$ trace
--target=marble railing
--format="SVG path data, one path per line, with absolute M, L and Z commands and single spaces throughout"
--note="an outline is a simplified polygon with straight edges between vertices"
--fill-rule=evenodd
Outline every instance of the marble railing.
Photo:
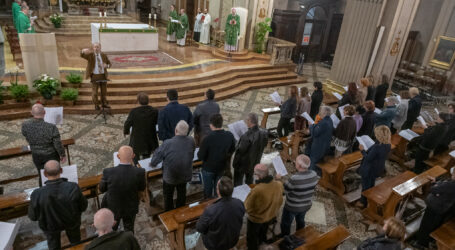
M 272 37 L 269 37 L 267 43 L 267 54 L 271 54 L 271 62 L 270 60 L 271 65 L 288 64 L 293 63 L 292 58 L 293 50 L 296 46 L 296 44 L 287 41 Z

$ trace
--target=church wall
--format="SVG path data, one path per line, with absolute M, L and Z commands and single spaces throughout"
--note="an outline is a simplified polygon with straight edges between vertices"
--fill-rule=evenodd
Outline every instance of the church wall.
M 455 8 L 452 10 L 452 14 L 447 27 L 446 30 L 445 35 L 451 37 L 455 37 Z
M 161 19 L 167 21 L 170 11 L 170 7 L 171 5 L 176 3 L 176 0 L 164 0 L 166 1 L 161 1 Z
M 276 9 L 287 10 L 288 8 L 288 4 L 289 0 L 275 0 L 274 3 L 274 4 L 273 8 Z
M 213 21 L 217 18 L 219 18 L 220 14 L 221 1 L 219 0 L 213 0 L 209 2 L 209 7 L 208 11 L 211 17 L 212 21 L 212 26 L 215 28 L 213 29 L 218 29 L 218 24 L 217 24 Z

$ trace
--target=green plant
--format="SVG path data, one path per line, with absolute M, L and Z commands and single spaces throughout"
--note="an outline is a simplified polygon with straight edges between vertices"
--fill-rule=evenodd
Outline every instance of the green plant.
M 70 74 L 66 76 L 66 80 L 70 83 L 73 84 L 77 84 L 81 83 L 83 79 L 82 80 L 82 75 L 73 73 L 70 73 Z
M 62 18 L 59 14 L 55 13 L 53 15 L 49 16 L 49 17 L 51 21 L 54 25 L 54 27 L 58 28 L 61 27 L 62 19 Z
M 59 81 L 56 79 L 47 75 L 48 74 L 42 74 L 39 78 L 34 81 L 33 86 L 44 98 L 49 100 L 53 98 L 52 97 L 56 95 L 58 86 L 59 86 Z
M 73 101 L 77 100 L 78 96 L 78 90 L 74 88 L 64 88 L 66 89 L 62 89 L 60 96 L 63 100 L 68 101 Z
M 3 80 L 0 80 L 0 104 L 3 103 L 4 92 L 6 89 L 6 87 L 1 85 L 3 84 Z
M 26 100 L 29 96 L 29 92 L 28 85 L 20 85 L 16 83 L 12 83 L 10 87 L 9 86 L 9 90 L 13 98 L 17 101 L 22 101 Z
M 260 22 L 257 24 L 255 37 L 257 45 L 256 51 L 259 53 L 261 53 L 264 49 L 263 50 L 265 40 L 267 33 L 272 31 L 270 24 L 272 20 L 271 18 L 267 18 L 262 22 Z

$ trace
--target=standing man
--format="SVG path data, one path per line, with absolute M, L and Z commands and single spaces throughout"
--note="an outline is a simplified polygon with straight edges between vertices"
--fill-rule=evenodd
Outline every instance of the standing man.
M 253 184 L 253 174 L 254 166 L 260 162 L 264 149 L 267 144 L 268 138 L 267 132 L 263 130 L 258 127 L 258 119 L 256 113 L 249 113 L 245 122 L 247 123 L 248 131 L 241 136 L 239 140 L 233 163 L 234 171 L 234 186 L 238 186 L 243 184 L 243 180 L 245 176 L 245 184 Z
M 21 10 L 18 14 L 17 19 L 17 33 L 35 33 L 34 26 L 33 28 L 34 22 L 32 21 L 30 21 L 30 19 L 28 15 L 29 13 L 29 8 L 26 6 L 21 6 Z
M 214 97 L 215 97 L 215 93 L 212 89 L 208 89 L 205 94 L 206 100 L 198 104 L 193 114 L 194 124 L 195 131 L 194 132 L 195 141 L 197 146 L 200 146 L 205 136 L 206 136 L 212 131 L 210 125 L 210 118 L 215 114 L 219 114 L 220 110 L 219 105 L 215 102 Z
M 59 132 L 55 124 L 44 122 L 45 110 L 42 104 L 33 104 L 31 113 L 33 117 L 22 124 L 21 132 L 29 144 L 32 155 L 33 162 L 38 172 L 39 180 L 39 186 L 41 186 L 41 177 L 40 170 L 44 168 L 44 164 L 50 160 L 55 160 L 64 163 L 66 160 L 65 151 L 61 141 Z
M 203 13 L 202 13 L 200 8 L 198 8 L 197 11 L 198 14 L 197 15 L 195 18 L 194 29 L 194 34 L 193 39 L 197 42 L 199 42 L 200 38 L 201 26 L 203 21 L 203 17 L 204 17 Z
M 171 10 L 169 14 L 169 20 L 167 26 L 166 32 L 167 36 L 167 41 L 170 42 L 176 42 L 176 35 L 177 27 L 178 23 L 177 22 L 179 17 L 177 12 L 175 9 L 175 5 L 172 4 L 171 6 Z
M 204 194 L 205 198 L 212 198 L 216 193 L 216 184 L 221 177 L 227 172 L 230 172 L 230 162 L 232 154 L 235 149 L 235 139 L 231 132 L 222 130 L 223 118 L 221 114 L 216 114 L 210 117 L 210 127 L 212 131 L 202 142 L 200 149 L 198 153 L 198 158 L 203 161 L 202 166 L 202 174 L 204 186 Z
M 94 43 L 91 51 L 88 49 L 83 49 L 80 54 L 82 58 L 86 59 L 88 62 L 86 70 L 86 80 L 90 77 L 92 85 L 92 99 L 95 106 L 95 110 L 100 110 L 98 98 L 98 89 L 100 89 L 101 97 L 101 103 L 104 108 L 110 108 L 106 99 L 107 91 L 107 85 L 108 75 L 107 68 L 110 68 L 111 64 L 107 56 L 101 51 L 101 47 L 100 43 Z
M 189 126 L 189 133 L 193 126 L 193 117 L 191 112 L 188 106 L 178 103 L 178 93 L 176 89 L 171 89 L 167 91 L 167 98 L 168 104 L 159 112 L 158 119 L 158 127 L 159 125 L 158 134 L 160 140 L 164 141 L 173 137 L 174 135 L 176 125 L 180 120 L 184 120 Z
M 61 249 L 61 243 L 60 239 L 61 231 L 65 231 L 69 241 L 73 244 L 81 240 L 80 228 L 81 222 L 81 213 L 86 210 L 88 203 L 77 184 L 72 182 L 68 182 L 66 178 L 60 178 L 62 170 L 58 161 L 50 160 L 45 164 L 44 171 L 44 175 L 49 179 L 45 182 L 45 186 L 37 189 L 32 192 L 30 199 L 30 203 L 28 213 L 28 217 L 33 221 L 39 221 L 39 226 L 43 231 L 47 239 L 48 247 L 51 250 Z
M 238 37 L 240 33 L 240 18 L 236 13 L 236 9 L 232 7 L 232 13 L 228 15 L 225 27 L 225 50 L 228 51 L 237 51 L 238 45 Z
M 158 117 L 158 110 L 149 105 L 149 98 L 147 94 L 143 92 L 140 92 L 137 97 L 137 101 L 141 105 L 131 110 L 126 121 L 124 125 L 124 135 L 130 134 L 130 128 L 131 130 L 131 135 L 129 144 L 133 149 L 135 155 L 134 159 L 134 163 L 137 164 L 140 157 L 145 158 L 149 158 L 151 154 L 158 146 L 158 140 L 156 132 L 156 128 Z
M 112 227 L 116 231 L 122 219 L 125 231 L 130 231 L 134 234 L 134 223 L 137 212 L 138 214 L 139 198 L 139 192 L 145 190 L 145 170 L 142 168 L 137 168 L 131 164 L 134 157 L 133 149 L 128 146 L 122 146 L 118 152 L 118 156 L 120 163 L 118 166 L 104 169 L 102 178 L 99 185 L 99 189 L 102 193 L 106 192 L 102 201 L 101 207 L 110 209 L 114 213 L 116 224 Z
M 209 44 L 210 42 L 210 33 L 211 21 L 211 17 L 207 10 L 208 9 L 204 9 L 204 16 L 201 29 L 200 38 L 199 42 L 203 44 Z
M 17 31 L 18 28 L 17 23 L 17 21 L 19 13 L 21 10 L 21 0 L 14 0 L 12 4 L 12 12 L 13 20 L 13 24 Z
M 162 161 L 163 181 L 163 191 L 165 210 L 168 211 L 185 205 L 186 201 L 186 184 L 191 180 L 193 167 L 192 168 L 195 146 L 193 138 L 187 135 L 189 130 L 188 124 L 183 120 L 178 122 L 175 128 L 175 136 L 168 140 L 164 141 L 154 154 L 150 164 L 152 167 L 156 167 Z M 174 206 L 173 198 L 175 189 L 177 190 L 177 197 L 176 206 Z
M 330 148 L 331 138 L 332 140 L 333 122 L 330 117 L 332 111 L 330 107 L 326 106 L 321 106 L 319 114 L 322 120 L 317 123 L 310 126 L 309 129 L 311 137 L 311 141 L 310 146 L 305 149 L 305 153 L 310 157 L 311 161 L 309 169 L 315 171 L 321 177 L 322 171 L 316 164 L 323 159 L 328 152 Z
M 408 102 L 408 108 L 406 121 L 404 123 L 401 128 L 401 130 L 410 129 L 412 129 L 414 123 L 417 119 L 420 114 L 421 109 L 422 105 L 422 100 L 419 94 L 419 89 L 415 87 L 411 87 L 409 90 L 409 94 L 411 98 Z
M 180 12 L 179 22 L 177 25 L 176 37 L 177 39 L 177 45 L 181 46 L 185 46 L 186 37 L 187 31 L 189 27 L 188 18 L 186 14 L 184 9 L 181 9 Z

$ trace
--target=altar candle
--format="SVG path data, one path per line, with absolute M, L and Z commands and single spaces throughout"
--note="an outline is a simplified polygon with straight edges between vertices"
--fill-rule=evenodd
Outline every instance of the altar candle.
M 155 13 L 154 15 L 154 20 L 158 19 L 157 18 L 157 15 Z
M 149 19 L 151 19 L 151 13 L 149 13 Z
M 107 12 L 104 12 L 104 17 L 107 17 Z
M 102 12 L 99 12 L 99 17 L 102 17 Z

